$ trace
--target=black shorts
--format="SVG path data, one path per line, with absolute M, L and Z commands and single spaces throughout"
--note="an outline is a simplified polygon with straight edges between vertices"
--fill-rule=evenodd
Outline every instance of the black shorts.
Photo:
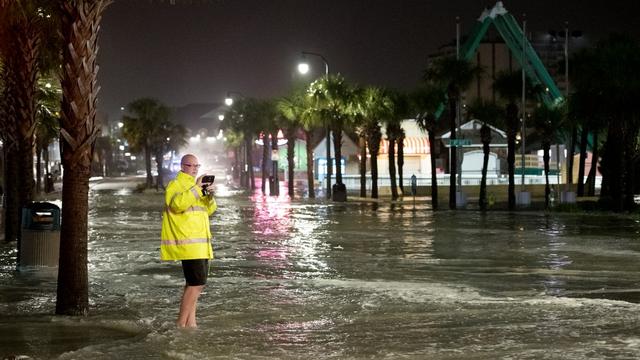
M 208 259 L 194 259 L 190 260 L 182 260 L 182 266 L 185 279 L 188 286 L 200 286 L 205 285 L 207 281 L 208 271 Z

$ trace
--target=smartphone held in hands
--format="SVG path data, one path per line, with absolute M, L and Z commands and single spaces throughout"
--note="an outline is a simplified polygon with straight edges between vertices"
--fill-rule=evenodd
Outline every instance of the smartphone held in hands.
M 204 187 L 206 183 L 207 184 L 206 186 L 213 184 L 215 179 L 215 175 L 204 175 L 201 181 Z
M 208 195 L 207 188 L 208 187 L 214 183 L 215 177 L 214 175 L 206 175 L 204 176 L 203 176 L 201 181 L 202 191 L 204 195 Z

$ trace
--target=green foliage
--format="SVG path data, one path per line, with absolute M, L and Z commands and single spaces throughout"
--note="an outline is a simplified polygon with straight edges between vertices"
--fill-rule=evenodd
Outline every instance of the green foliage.
M 297 127 L 301 127 L 308 131 L 321 127 L 322 123 L 320 118 L 312 111 L 312 105 L 311 98 L 306 95 L 306 90 L 302 89 L 298 89 L 291 92 L 289 96 L 283 97 L 277 100 L 276 107 L 280 114 L 292 125 Z
M 132 101 L 127 107 L 128 115 L 123 116 L 123 133 L 133 152 L 141 152 L 146 149 L 153 153 L 164 153 L 173 150 L 177 150 L 186 144 L 187 130 L 180 125 L 175 124 L 169 119 L 170 113 L 170 109 L 165 105 L 155 99 L 149 98 L 142 98 Z
M 468 106 L 467 111 L 468 116 L 479 120 L 486 124 L 488 124 L 499 128 L 503 127 L 505 122 L 504 115 L 504 109 L 495 103 L 478 98 Z
M 426 83 L 439 87 L 443 89 L 447 89 L 448 96 L 454 100 L 458 98 L 461 91 L 467 88 L 473 79 L 481 74 L 482 70 L 468 61 L 463 59 L 458 59 L 454 56 L 448 56 L 439 58 L 428 66 L 423 77 Z
M 60 122 L 60 106 L 62 95 L 59 83 L 54 77 L 44 77 L 38 80 L 37 103 L 37 114 L 36 141 L 39 149 L 45 149 L 53 140 L 59 136 Z
M 321 118 L 329 122 L 334 126 L 341 126 L 346 125 L 345 121 L 351 118 L 352 113 L 353 89 L 340 74 L 321 78 L 313 82 L 308 88 L 307 93 L 311 100 L 311 111 Z

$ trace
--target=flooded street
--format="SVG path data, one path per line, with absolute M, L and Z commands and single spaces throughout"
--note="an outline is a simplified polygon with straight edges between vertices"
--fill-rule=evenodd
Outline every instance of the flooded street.
M 247 195 L 230 191 L 218 191 L 219 208 L 212 218 L 215 255 L 208 284 L 199 302 L 197 330 L 177 330 L 174 324 L 184 281 L 179 263 L 159 261 L 159 241 L 163 195 L 124 191 L 93 190 L 90 195 L 89 234 L 90 316 L 85 318 L 55 317 L 55 276 L 45 272 L 14 272 L 14 244 L 0 244 L 0 356 L 21 355 L 36 359 L 497 359 L 640 359 L 640 221 L 627 215 L 526 212 L 431 211 L 428 204 L 352 203 L 341 204 Z

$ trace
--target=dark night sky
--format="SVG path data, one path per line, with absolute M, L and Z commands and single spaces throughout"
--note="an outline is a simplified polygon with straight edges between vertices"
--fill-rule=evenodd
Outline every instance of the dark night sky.
M 329 61 L 331 73 L 339 72 L 350 81 L 364 85 L 379 85 L 410 89 L 417 84 L 426 65 L 427 55 L 455 38 L 455 16 L 461 16 L 463 34 L 469 30 L 484 8 L 496 4 L 491 0 L 218 0 L 204 4 L 178 5 L 146 0 L 117 0 L 104 14 L 100 36 L 100 111 L 107 113 L 112 121 L 120 117 L 120 107 L 139 97 L 156 97 L 171 106 L 180 106 L 194 102 L 220 102 L 228 91 L 237 91 L 252 97 L 272 97 L 283 95 L 288 90 L 301 50 L 322 53 Z M 520 21 L 523 13 L 527 13 L 527 29 L 533 31 L 564 28 L 564 22 L 569 20 L 570 28 L 583 30 L 586 36 L 594 38 L 613 32 L 628 32 L 636 36 L 640 33 L 640 18 L 634 10 L 637 1 L 520 0 L 513 1 L 505 0 L 503 5 Z M 317 76 L 323 72 L 323 65 L 319 59 L 308 58 Z

